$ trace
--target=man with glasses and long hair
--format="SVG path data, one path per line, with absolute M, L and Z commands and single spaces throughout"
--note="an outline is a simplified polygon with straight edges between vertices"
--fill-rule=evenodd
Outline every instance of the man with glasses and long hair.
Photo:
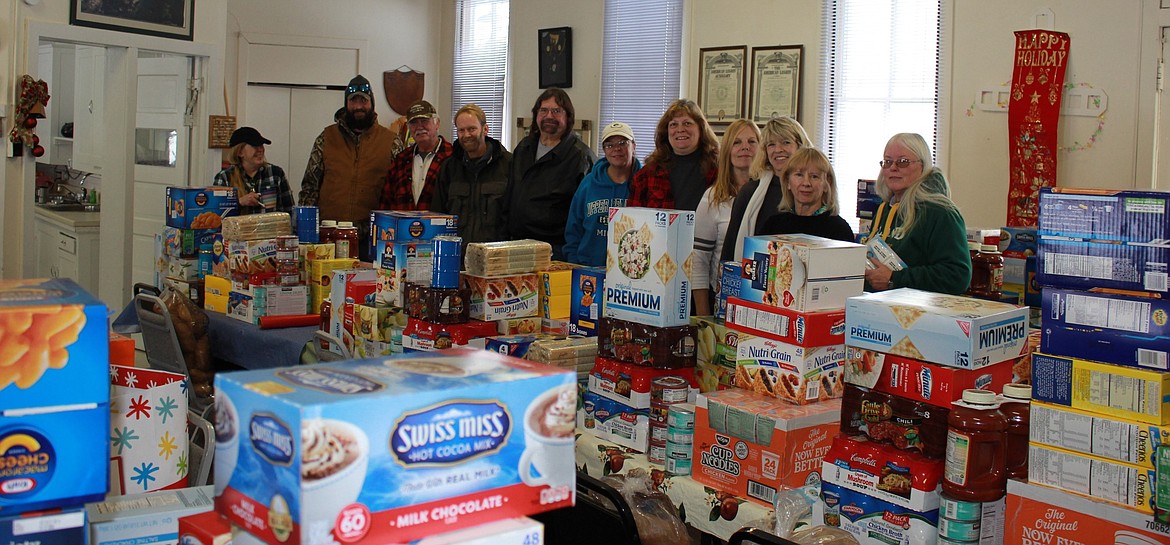
M 351 80 L 345 89 L 345 104 L 334 115 L 335 123 L 326 127 L 315 139 L 303 179 L 298 201 L 302 206 L 318 206 L 320 220 L 351 221 L 359 230 L 361 259 L 369 262 L 369 213 L 378 206 L 393 154 L 395 134 L 377 122 L 372 91 L 369 81 L 359 74 Z
M 553 250 L 553 259 L 563 260 L 564 232 L 571 201 L 582 179 L 591 169 L 596 157 L 588 145 L 580 140 L 573 131 L 575 110 L 567 92 L 554 87 L 545 90 L 537 99 L 532 109 L 533 123 L 528 135 L 519 142 L 514 150 L 509 184 L 505 200 L 508 231 L 512 239 L 530 238 L 551 243 Z

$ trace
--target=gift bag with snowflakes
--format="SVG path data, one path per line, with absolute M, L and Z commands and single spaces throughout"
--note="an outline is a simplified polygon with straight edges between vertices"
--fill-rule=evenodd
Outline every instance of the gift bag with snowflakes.
M 189 457 L 187 427 L 187 378 L 181 374 L 145 368 L 111 365 L 110 495 L 133 494 L 164 489 L 182 488 L 187 486 Z

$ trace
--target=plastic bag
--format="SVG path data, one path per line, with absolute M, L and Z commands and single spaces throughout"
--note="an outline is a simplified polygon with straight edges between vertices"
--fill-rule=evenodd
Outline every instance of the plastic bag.
M 853 535 L 842 529 L 826 526 L 809 526 L 800 529 L 793 533 L 789 540 L 800 545 L 859 545 L 858 541 Z
M 208 336 L 208 328 L 209 320 L 206 314 L 185 295 L 180 291 L 168 288 L 160 296 L 170 315 L 175 331 L 190 377 L 191 387 L 198 398 L 210 398 L 213 393 L 213 384 L 215 369 L 210 353 L 210 342 Z M 162 309 L 155 309 L 157 313 Z
M 677 513 L 677 509 L 667 495 L 656 490 L 649 472 L 642 468 L 634 468 L 622 475 L 605 476 L 602 480 L 616 489 L 625 499 L 633 513 L 640 540 L 643 545 L 673 545 L 690 542 L 687 528 Z

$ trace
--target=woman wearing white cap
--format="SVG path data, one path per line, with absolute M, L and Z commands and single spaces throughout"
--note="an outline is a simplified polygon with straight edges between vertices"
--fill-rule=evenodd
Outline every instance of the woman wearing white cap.
M 565 230 L 564 254 L 567 261 L 588 266 L 605 266 L 609 208 L 626 206 L 630 188 L 629 182 L 642 165 L 635 155 L 635 146 L 632 128 L 627 123 L 613 122 L 606 126 L 602 133 L 602 145 L 603 157 L 598 160 L 579 185 L 571 203 Z

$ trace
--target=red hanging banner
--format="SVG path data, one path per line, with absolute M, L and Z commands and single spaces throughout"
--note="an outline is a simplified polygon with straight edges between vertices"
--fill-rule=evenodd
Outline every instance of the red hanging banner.
M 1010 176 L 1006 225 L 1010 227 L 1036 226 L 1038 218 L 1038 195 L 1040 188 L 1056 186 L 1057 169 L 1057 132 L 1070 39 L 1067 33 L 1040 30 L 1015 31 L 1016 49 L 1008 116 L 1010 156 Z

